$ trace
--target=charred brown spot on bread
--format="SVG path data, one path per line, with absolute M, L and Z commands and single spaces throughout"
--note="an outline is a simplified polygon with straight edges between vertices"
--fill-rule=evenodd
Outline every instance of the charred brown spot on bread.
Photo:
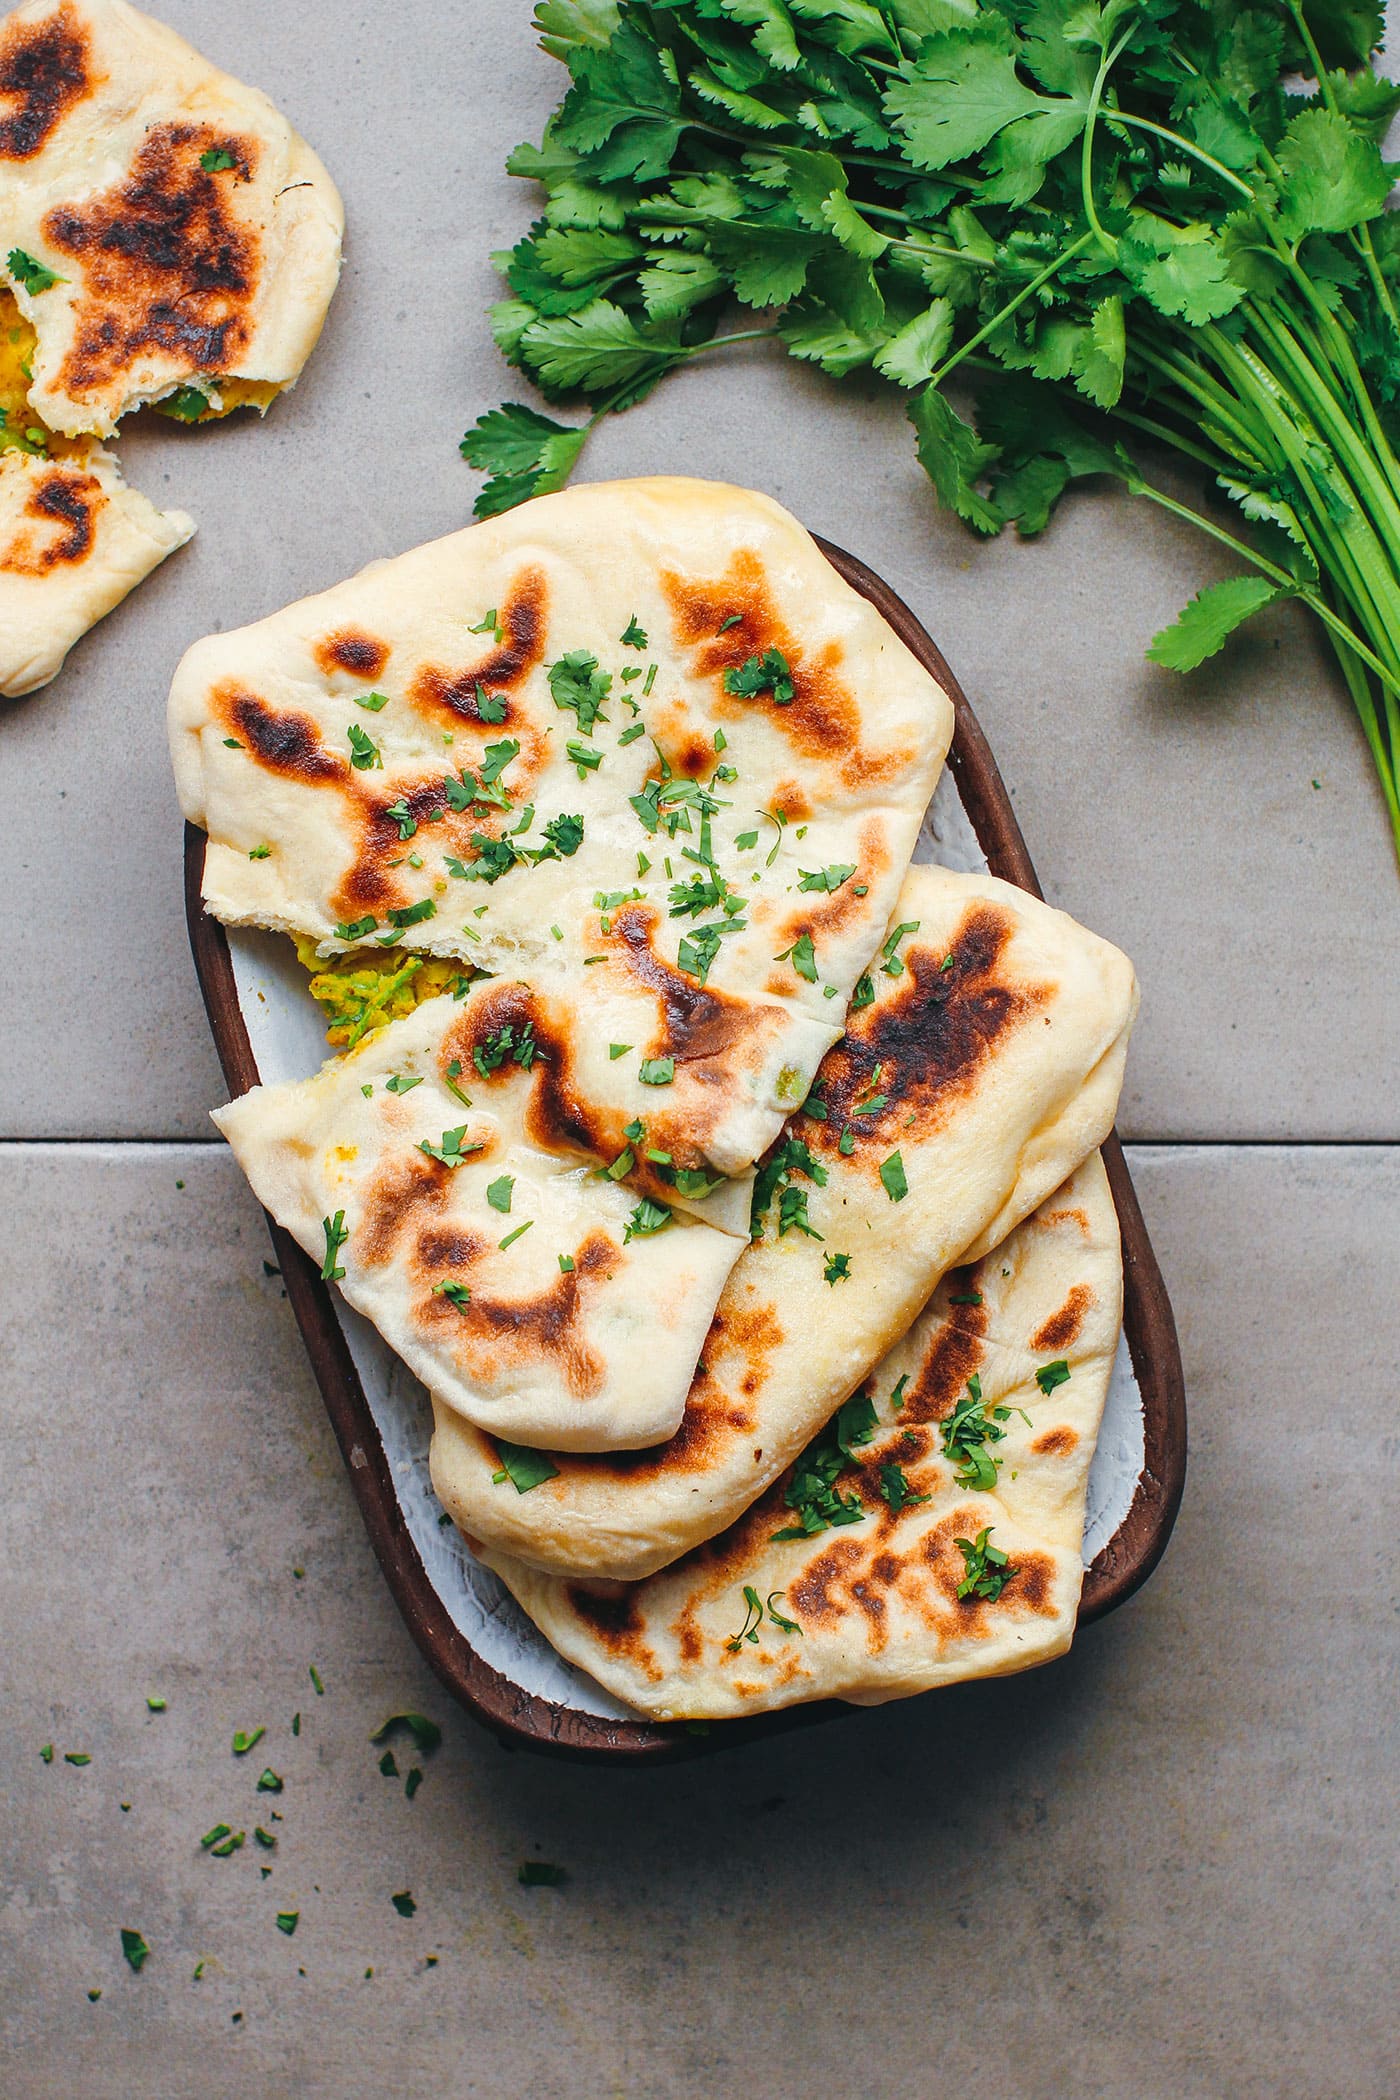
M 365 1193 L 360 1218 L 352 1221 L 353 1250 L 361 1264 L 381 1267 L 392 1258 L 405 1234 L 440 1215 L 447 1201 L 450 1168 L 418 1152 L 409 1157 L 391 1159 L 378 1171 Z
M 0 571 L 30 576 L 44 576 L 60 565 L 74 566 L 89 557 L 95 540 L 95 520 L 108 501 L 96 477 L 57 468 L 45 475 L 30 492 L 24 507 L 24 516 L 52 529 L 41 534 L 27 526 L 20 526 L 0 556 Z
M 574 1614 L 612 1656 L 631 1661 L 654 1679 L 659 1676 L 651 1649 L 645 1639 L 645 1622 L 635 1590 L 629 1588 L 617 1594 L 602 1594 L 581 1584 L 566 1585 L 565 1596 Z
M 77 399 L 115 389 L 133 367 L 152 357 L 172 361 L 191 376 L 224 374 L 234 367 L 252 339 L 252 310 L 260 276 L 261 246 L 257 232 L 229 212 L 230 186 L 200 165 L 200 156 L 212 149 L 235 150 L 245 172 L 256 164 L 259 148 L 252 139 L 229 140 L 206 125 L 171 122 L 148 131 L 125 178 L 82 205 L 57 206 L 47 214 L 42 226 L 47 243 L 79 265 L 81 285 L 73 342 L 62 365 L 61 383 Z
M 491 1383 L 513 1367 L 537 1364 L 543 1357 L 556 1367 L 573 1398 L 587 1399 L 602 1389 L 607 1366 L 581 1331 L 581 1321 L 593 1284 L 615 1272 L 620 1251 L 603 1230 L 590 1233 L 576 1252 L 574 1271 L 556 1276 L 541 1292 L 521 1297 L 492 1296 L 476 1285 L 466 1306 L 459 1308 L 440 1293 L 432 1293 L 416 1308 L 423 1323 L 448 1327 L 456 1355 L 476 1379 Z
M 723 1300 L 712 1322 L 678 1430 L 666 1443 L 642 1450 L 593 1455 L 579 1462 L 592 1479 L 617 1476 L 631 1482 L 716 1470 L 737 1442 L 746 1441 L 754 1429 L 754 1412 L 735 1396 L 735 1384 L 749 1397 L 765 1383 L 769 1364 L 785 1335 L 774 1303 L 727 1307 Z
M 505 638 L 472 666 L 454 671 L 426 664 L 415 677 L 410 698 L 422 712 L 439 717 L 450 727 L 460 720 L 481 721 L 477 697 L 478 686 L 489 694 L 503 690 L 508 696 L 542 661 L 547 637 L 548 585 L 544 570 L 534 567 L 523 570 L 514 580 L 496 618 Z M 515 718 L 508 701 L 504 721 L 514 727 Z
M 657 998 L 660 1010 L 660 1027 L 648 1048 L 651 1055 L 672 1055 L 678 1065 L 699 1064 L 709 1060 L 724 1060 L 732 1066 L 733 1054 L 743 1044 L 753 1045 L 756 1034 L 784 1027 L 780 1016 L 752 1008 L 730 995 L 702 986 L 658 956 L 652 943 L 660 919 L 654 908 L 639 902 L 625 904 L 612 917 L 612 934 L 627 972 Z
M 945 1322 L 938 1327 L 905 1392 L 899 1420 L 909 1426 L 941 1420 L 950 1413 L 983 1360 L 988 1317 L 985 1305 L 950 1305 Z M 955 1272 L 952 1279 L 961 1291 L 972 1284 L 976 1272 Z
M 417 1266 L 436 1275 L 468 1269 L 487 1251 L 489 1243 L 471 1232 L 460 1228 L 433 1226 L 420 1231 L 416 1239 L 415 1256 Z M 472 1155 L 478 1164 L 485 1155 L 479 1152 Z
M 0 159 L 27 160 L 38 152 L 67 111 L 92 91 L 87 33 L 71 0 L 65 0 L 52 16 L 37 24 L 13 23 L 0 45 Z
M 323 638 L 313 646 L 313 655 L 318 666 L 328 678 L 339 671 L 365 679 L 375 679 L 381 675 L 392 652 L 388 643 L 362 630 L 343 628 Z
M 1031 1447 L 1033 1453 L 1040 1456 L 1067 1457 L 1075 1451 L 1080 1441 L 1078 1433 L 1068 1425 L 1062 1425 L 1046 1431 L 1034 1440 Z
M 257 695 L 230 682 L 215 688 L 210 696 L 211 711 L 217 722 L 240 740 L 251 757 L 262 766 L 282 776 L 299 779 L 310 784 L 348 781 L 348 761 L 324 749 L 316 722 L 297 711 L 279 712 Z
M 1085 1317 L 1095 1302 L 1095 1293 L 1089 1285 L 1076 1284 L 1070 1291 L 1063 1305 L 1033 1334 L 1031 1348 L 1037 1351 L 1062 1350 L 1074 1342 L 1081 1331 Z
M 863 738 L 860 710 L 852 690 L 837 673 L 844 653 L 834 640 L 814 650 L 805 649 L 781 616 L 760 555 L 751 550 L 738 550 L 723 578 L 704 580 L 669 571 L 660 578 L 671 608 L 677 644 L 694 652 L 693 672 L 715 680 L 718 713 L 734 720 L 756 706 L 804 758 L 828 763 L 849 787 L 873 785 L 903 770 L 915 755 L 911 752 L 868 749 Z M 794 693 L 788 705 L 777 705 L 769 691 L 749 700 L 724 693 L 723 675 L 774 648 L 780 651 L 790 668 Z
M 1012 913 L 1000 906 L 980 902 L 968 908 L 944 955 L 907 938 L 900 952 L 904 965 L 894 993 L 850 1016 L 845 1037 L 826 1057 L 820 1070 L 829 1116 L 808 1142 L 832 1152 L 852 1110 L 861 1100 L 886 1096 L 883 1108 L 855 1119 L 857 1137 L 885 1142 L 912 1131 L 915 1143 L 939 1128 L 958 1099 L 970 1093 L 1005 1038 L 1047 1003 L 1053 988 L 1014 979 L 1002 968 L 1002 957 L 1016 929 Z M 872 1163 L 879 1146 L 872 1144 L 859 1148 Z

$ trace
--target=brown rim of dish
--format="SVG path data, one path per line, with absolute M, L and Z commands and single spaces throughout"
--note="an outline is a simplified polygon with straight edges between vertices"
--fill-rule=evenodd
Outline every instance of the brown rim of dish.
M 609 1720 L 529 1694 L 483 1660 L 453 1623 L 408 1532 L 378 1432 L 325 1283 L 302 1249 L 269 1217 L 268 1222 L 282 1276 L 374 1550 L 410 1633 L 445 1686 L 505 1743 L 591 1762 L 659 1763 L 860 1711 L 829 1699 L 713 1725 Z M 1187 1461 L 1184 1384 L 1173 1314 L 1116 1134 L 1102 1147 L 1122 1231 L 1126 1335 L 1144 1406 L 1146 1463 L 1125 1520 L 1086 1572 L 1078 1621 L 1085 1624 L 1118 1606 L 1149 1577 L 1166 1547 L 1181 1498 Z M 936 646 L 897 595 L 860 561 L 819 537 L 816 542 L 837 572 L 870 601 L 952 698 L 956 722 L 948 764 L 993 873 L 1039 896 L 1039 885 L 1004 785 L 971 707 Z M 202 906 L 205 833 L 187 825 L 185 844 L 186 907 L 192 950 L 216 1047 L 232 1097 L 246 1092 L 259 1078 L 241 1009 L 225 930 Z

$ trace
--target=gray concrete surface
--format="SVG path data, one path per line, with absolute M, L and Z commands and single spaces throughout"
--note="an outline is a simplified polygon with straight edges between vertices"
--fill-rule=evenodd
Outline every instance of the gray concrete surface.
M 480 409 L 522 392 L 489 343 L 490 250 L 517 237 L 532 199 L 500 171 L 508 147 L 539 130 L 560 75 L 532 46 L 526 0 L 278 9 L 246 0 L 165 0 L 164 15 L 216 58 L 271 90 L 324 154 L 345 191 L 350 231 L 343 286 L 303 385 L 260 427 L 132 429 L 121 447 L 132 480 L 200 517 L 200 536 L 75 651 L 60 682 L 0 718 L 0 890 L 9 906 L 0 998 L 0 1415 L 7 1490 L 0 1523 L 0 2092 L 4 2100 L 352 2100 L 375 2094 L 777 2100 L 847 2087 L 886 2100 L 937 2089 L 1022 2100 L 1388 2100 L 1400 2087 L 1395 2028 L 1394 1564 L 1400 1205 L 1395 1046 L 1400 1009 L 1400 891 L 1362 745 L 1315 635 L 1283 614 L 1186 685 L 1143 663 L 1142 644 L 1221 565 L 1190 535 L 1110 494 L 1076 502 L 1038 545 L 975 543 L 934 510 L 897 409 L 750 348 L 677 379 L 594 441 L 591 476 L 682 469 L 761 485 L 886 574 L 940 640 L 987 726 L 1049 894 L 1131 950 L 1145 986 L 1122 1123 L 1181 1326 L 1191 1406 L 1193 1470 L 1170 1554 L 1146 1591 L 1049 1671 L 869 1714 L 667 1773 L 621 1775 L 512 1757 L 449 1705 L 422 1664 L 377 1572 L 248 1194 L 204 1118 L 220 1091 L 180 918 L 180 833 L 163 740 L 164 688 L 182 646 L 468 518 L 474 485 L 454 441 Z M 445 1727 L 416 1799 L 379 1774 L 368 1731 L 409 1705 Z M 524 1857 L 563 1864 L 562 1889 L 519 1887 Z M 197 1841 L 220 1820 L 251 1835 L 222 1861 Z M 124 1924 L 153 1947 L 139 1977 L 120 1958 Z M 235 1760 L 231 1732 L 262 1725 L 265 1740 Z M 285 1778 L 280 1796 L 254 1790 L 264 1763 Z

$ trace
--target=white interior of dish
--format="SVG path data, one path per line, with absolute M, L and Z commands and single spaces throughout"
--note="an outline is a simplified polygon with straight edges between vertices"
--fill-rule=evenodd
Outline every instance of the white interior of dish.
M 443 1512 L 430 1483 L 427 1463 L 432 1414 L 426 1391 L 370 1324 L 333 1293 L 331 1298 L 383 1444 L 405 1521 L 430 1580 L 460 1632 L 479 1655 L 523 1691 L 599 1716 L 624 1719 L 631 1711 L 556 1654 L 495 1577 L 476 1562 Z M 318 1070 L 327 1056 L 322 1013 L 308 993 L 306 978 L 287 939 L 247 929 L 229 928 L 228 937 L 238 994 L 257 1068 L 265 1084 L 302 1077 Z M 1121 1339 L 1090 1476 L 1083 1554 L 1086 1567 L 1118 1529 L 1131 1505 L 1145 1459 L 1142 1400 L 1125 1341 Z M 914 858 L 965 871 L 985 871 L 988 865 L 951 775 L 945 768 L 925 821 Z

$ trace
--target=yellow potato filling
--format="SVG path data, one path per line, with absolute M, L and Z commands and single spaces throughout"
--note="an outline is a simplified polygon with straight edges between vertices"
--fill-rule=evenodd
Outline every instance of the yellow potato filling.
M 314 940 L 303 936 L 296 940 L 297 956 L 310 975 L 310 991 L 328 1019 L 327 1042 L 334 1048 L 348 1052 L 367 1035 L 408 1014 L 426 1000 L 447 991 L 459 994 L 471 979 L 471 970 L 454 961 L 424 956 L 400 957 L 353 951 L 330 958 L 319 957 Z

